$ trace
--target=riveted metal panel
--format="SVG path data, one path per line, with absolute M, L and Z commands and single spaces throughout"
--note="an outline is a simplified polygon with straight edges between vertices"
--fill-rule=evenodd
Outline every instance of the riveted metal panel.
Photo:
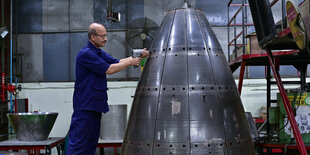
M 230 69 L 228 65 L 224 55 L 222 51 L 217 49 L 215 49 L 210 51 L 210 57 L 213 70 L 216 83 L 219 87 L 231 86 L 235 86 L 236 85 L 234 80 Z
M 197 14 L 198 17 L 201 24 L 201 27 L 205 37 L 204 36 L 207 46 L 208 50 L 210 48 L 216 48 L 220 47 L 220 45 L 210 25 L 206 17 L 202 11 L 198 10 L 196 10 Z
M 170 52 L 172 53 L 170 55 L 168 52 L 165 58 L 163 75 L 162 76 L 162 87 L 167 86 L 186 86 L 187 84 L 187 53 L 186 55 L 182 53 L 180 54 Z
M 131 154 L 138 155 L 144 155 L 151 154 L 152 152 L 151 148 L 152 148 L 150 143 L 145 145 L 142 145 L 145 143 L 140 143 L 140 145 L 136 144 L 136 145 L 129 143 L 130 144 L 126 144 L 126 148 L 124 149 L 127 151 L 123 151 L 122 154 L 125 155 L 133 155 Z
M 156 123 L 155 131 L 154 136 L 154 145 L 156 149 L 168 147 L 171 145 L 172 142 L 173 147 L 178 148 L 189 148 L 189 137 L 190 139 L 189 132 L 189 122 L 188 120 L 172 121 L 167 121 L 157 120 Z
M 69 12 L 70 8 L 69 3 L 70 0 L 42 0 L 42 4 L 43 24 L 43 31 L 68 31 L 69 29 Z
M 156 53 L 152 52 L 147 60 L 147 61 L 144 68 L 143 74 L 142 74 L 139 82 L 141 86 L 149 88 L 160 89 L 160 85 L 162 76 L 164 60 L 165 55 L 163 55 Z M 156 67 L 150 67 L 152 66 L 158 66 Z
M 209 139 L 202 142 L 195 142 L 191 143 L 191 154 L 196 155 L 209 154 L 220 155 L 224 155 L 228 153 L 226 153 L 227 149 L 224 139 L 218 138 L 212 138 L 214 139 Z
M 152 44 L 150 49 L 152 49 L 151 52 L 158 52 L 162 51 L 167 47 L 167 43 L 170 36 L 170 31 L 173 23 L 175 12 L 176 11 L 170 11 L 164 19 L 159 29 L 158 30 L 158 34 L 154 40 Z
M 43 37 L 43 65 L 44 71 L 43 73 L 44 77 L 44 81 L 69 81 L 70 79 L 70 72 L 69 57 L 69 34 L 65 34 L 59 33 L 61 34 L 54 33 L 56 34 L 44 34 Z
M 146 142 L 152 143 L 154 135 L 149 133 L 154 133 L 155 125 L 155 120 L 136 119 L 134 120 L 132 119 L 128 124 L 127 128 L 128 130 L 126 134 L 127 137 L 128 138 L 123 141 L 127 143 L 139 144 L 137 143 L 139 142 L 143 142 L 148 143 Z
M 188 68 L 189 66 L 188 74 L 191 76 L 188 76 L 188 81 L 189 85 L 214 85 L 215 81 L 213 74 L 212 66 L 210 62 L 209 55 L 206 49 L 204 51 L 200 50 L 201 51 L 189 51 L 188 54 Z
M 224 150 L 216 149 L 218 150 L 212 149 L 214 150 L 204 149 L 200 149 L 192 148 L 191 153 L 191 154 L 196 155 L 204 155 L 208 154 L 217 155 L 224 155 L 226 154 Z
M 171 29 L 169 41 L 168 46 L 168 51 L 171 47 L 170 51 L 171 50 L 175 52 L 179 52 L 183 53 L 185 52 L 180 50 L 186 46 L 186 38 L 187 40 L 186 34 L 186 25 L 187 27 L 186 20 L 186 13 L 185 9 L 179 9 L 181 10 L 176 10 L 176 12 L 174 18 L 173 25 Z M 185 26 L 185 27 L 181 27 L 178 25 L 182 25 Z
M 148 120 L 155 119 L 157 106 L 158 96 L 159 91 L 154 89 L 148 88 L 140 88 L 140 91 L 135 94 L 136 97 L 133 102 L 132 111 L 132 117 L 136 119 L 144 119 Z M 140 93 L 140 95 L 136 94 L 139 93 Z
M 254 147 L 252 141 L 251 141 L 248 139 L 242 139 L 244 140 L 234 141 L 226 141 L 227 150 L 227 154 L 255 154 Z
M 223 132 L 216 132 L 219 131 L 223 131 L 223 127 L 222 122 L 221 120 L 213 121 L 210 120 L 206 121 L 191 121 L 190 128 L 191 131 L 190 132 L 191 142 L 198 142 L 211 143 L 213 139 L 214 140 L 218 140 L 222 142 L 222 144 L 225 140 L 225 134 L 224 136 Z
M 242 106 L 240 98 L 237 92 L 235 91 L 222 91 L 218 90 L 218 93 L 222 93 L 219 96 L 219 100 L 221 104 L 223 112 L 223 119 L 225 130 L 226 137 L 226 141 L 237 141 L 243 139 L 250 139 L 248 130 L 248 126 L 243 107 Z
M 161 93 L 158 105 L 157 116 L 157 120 L 189 120 L 188 97 L 186 92 L 184 92 L 182 93 L 180 89 L 183 89 L 179 87 L 164 87 L 165 90 L 162 90 Z
M 218 97 L 215 89 L 211 90 L 210 86 L 209 88 L 205 87 L 206 92 L 201 90 L 195 91 L 190 91 L 189 97 L 190 107 L 190 120 L 193 121 L 215 121 L 223 123 L 220 120 L 222 119 L 222 115 L 220 109 Z M 208 88 L 209 90 L 209 91 L 207 90 Z
M 153 52 L 147 62 L 136 91 L 133 108 L 129 123 L 136 126 L 128 126 L 127 130 L 126 141 L 135 137 L 137 131 L 142 131 L 141 127 L 137 127 L 140 120 L 149 121 L 151 127 L 143 127 L 147 130 L 151 129 L 147 138 L 147 142 L 153 137 L 151 153 L 147 152 L 147 154 L 158 155 L 169 154 L 240 154 L 243 148 L 247 154 L 255 154 L 254 147 L 248 132 L 244 111 L 235 83 L 222 50 L 207 20 L 202 11 L 198 11 L 190 8 L 184 8 L 168 12 L 159 31 L 158 37 L 154 40 L 150 50 Z M 138 146 L 144 141 L 136 141 L 135 150 L 130 153 L 136 154 L 139 150 L 144 151 L 146 147 Z M 122 153 L 124 154 L 132 150 L 127 142 L 123 147 Z M 147 111 L 151 108 L 157 109 L 154 111 Z M 155 113 L 155 117 L 151 116 Z
M 154 148 L 153 155 L 164 155 L 164 154 L 168 155 L 172 154 L 179 155 L 186 155 L 190 154 L 190 149 L 188 148 L 182 148 L 178 149 L 174 148 Z
M 201 31 L 201 27 L 195 10 L 189 9 L 185 11 L 187 12 L 186 13 L 188 18 L 186 18 L 188 24 L 187 33 L 187 46 L 189 50 L 203 50 L 203 46 L 204 48 L 205 46 L 203 35 Z
M 203 89 L 199 89 L 203 87 L 193 87 L 196 89 L 190 89 L 189 99 L 190 105 L 190 119 L 191 121 L 190 126 L 191 142 L 203 142 L 205 143 L 213 139 L 224 141 L 225 137 L 224 133 L 222 132 L 216 132 L 219 131 L 224 131 L 223 123 L 222 118 L 222 114 L 220 109 L 219 102 L 215 87 L 211 86 L 212 87 L 206 87 Z

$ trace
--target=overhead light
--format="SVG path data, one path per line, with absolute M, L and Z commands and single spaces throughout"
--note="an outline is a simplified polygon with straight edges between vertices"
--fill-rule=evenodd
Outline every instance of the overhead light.
M 8 31 L 6 27 L 1 27 L 0 30 L 0 34 L 3 39 L 8 33 Z

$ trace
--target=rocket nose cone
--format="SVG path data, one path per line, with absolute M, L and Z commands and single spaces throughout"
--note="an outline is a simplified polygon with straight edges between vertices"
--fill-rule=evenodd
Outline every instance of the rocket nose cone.
M 255 154 L 255 149 L 248 131 L 247 122 L 238 92 L 232 75 L 221 47 L 211 28 L 205 15 L 202 11 L 190 8 L 171 10 L 166 14 L 156 37 L 153 41 L 151 48 L 152 54 L 148 59 L 136 90 L 126 134 L 122 148 L 122 154 L 131 155 L 141 154 L 145 155 L 158 154 L 239 154 Z

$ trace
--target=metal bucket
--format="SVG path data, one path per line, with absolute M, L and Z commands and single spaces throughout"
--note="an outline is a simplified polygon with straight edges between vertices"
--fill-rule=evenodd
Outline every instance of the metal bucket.
M 56 119 L 58 115 L 58 113 L 54 112 L 40 112 L 36 113 L 8 113 L 7 116 L 16 134 L 17 139 L 21 140 L 22 141 L 40 141 L 45 140 L 47 139 L 49 134 L 52 129 Z
M 100 139 L 107 140 L 121 140 L 124 138 L 127 120 L 127 105 L 109 105 L 109 107 L 110 111 L 102 115 L 101 121 L 100 138 Z

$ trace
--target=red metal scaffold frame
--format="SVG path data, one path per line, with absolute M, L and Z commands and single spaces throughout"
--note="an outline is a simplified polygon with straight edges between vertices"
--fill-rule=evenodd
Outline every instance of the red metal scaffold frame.
M 289 103 L 289 101 L 285 92 L 284 86 L 278 71 L 276 68 L 277 68 L 279 64 L 277 64 L 274 60 L 273 56 L 279 56 L 296 54 L 300 51 L 298 50 L 287 51 L 275 52 L 271 52 L 271 50 L 266 49 L 266 53 L 258 54 L 245 54 L 237 58 L 230 62 L 230 65 L 239 63 L 240 61 L 240 71 L 238 85 L 238 91 L 241 96 L 242 87 L 244 76 L 245 66 L 248 65 L 247 60 L 251 60 L 251 59 L 267 57 L 268 58 L 268 62 L 270 66 L 272 69 L 276 82 L 282 98 L 285 109 L 293 131 L 294 136 L 296 140 L 297 146 L 301 155 L 307 155 L 306 147 L 305 146 L 299 130 L 298 125 L 295 119 L 295 117 Z M 290 33 L 290 30 L 291 29 L 287 28 L 278 34 L 282 37 Z
M 276 52 L 272 53 L 271 50 L 266 49 L 266 53 L 258 54 L 245 54 L 239 57 L 231 62 L 230 65 L 235 64 L 240 62 L 241 63 L 240 68 L 239 80 L 238 87 L 238 91 L 241 96 L 241 93 L 244 76 L 245 67 L 247 64 L 247 60 L 266 57 L 268 58 L 268 64 L 269 62 L 271 69 L 272 67 L 273 74 L 275 79 L 282 98 L 285 109 L 293 131 L 294 136 L 296 140 L 297 146 L 299 150 L 301 155 L 307 155 L 306 147 L 305 146 L 299 130 L 298 125 L 295 119 L 295 117 L 291 108 L 289 102 L 287 95 L 284 88 L 283 83 L 279 74 L 278 70 L 276 69 L 278 64 L 273 60 L 276 59 L 272 56 L 285 56 L 295 54 L 299 52 L 299 50 L 288 51 L 280 52 Z
M 285 109 L 293 131 L 294 137 L 295 137 L 300 154 L 304 155 L 308 154 L 302 138 L 294 115 L 289 103 L 289 101 L 286 93 L 280 76 L 278 70 L 279 62 L 274 60 L 273 56 L 279 54 L 280 56 L 285 55 L 295 54 L 299 52 L 299 50 L 297 50 L 272 53 L 270 49 L 266 49 L 266 53 L 260 54 L 245 54 L 244 49 L 243 50 L 243 55 L 237 58 L 230 62 L 231 70 L 234 71 L 241 65 L 240 71 L 238 87 L 238 91 L 241 96 L 242 86 L 244 75 L 246 65 L 264 65 L 268 64 L 271 67 L 268 66 L 269 73 L 267 74 L 270 75 L 270 69 L 272 67 L 273 74 L 275 79 L 282 98 Z M 239 12 L 244 11 L 242 8 L 246 4 L 232 4 L 232 0 L 228 1 L 228 17 L 229 19 L 229 6 L 241 6 L 229 21 L 228 19 L 228 39 L 229 41 L 229 26 L 235 25 L 237 23 L 231 24 L 236 17 Z M 237 44 L 237 39 L 243 34 L 244 35 L 244 26 L 250 25 L 243 20 L 242 25 L 243 30 L 237 35 L 236 32 L 234 38 L 228 42 L 228 53 L 230 56 L 229 48 L 235 41 L 235 48 L 238 46 L 244 46 L 245 42 L 244 38 L 242 44 Z M 278 38 L 282 38 L 290 33 L 290 28 L 287 28 L 278 34 Z M 257 60 L 264 60 L 259 63 L 251 61 L 252 57 Z M 310 64 L 309 60 L 306 60 L 302 58 L 297 59 Z M 270 4 L 272 6 L 279 0 L 273 0 Z M 286 59 L 286 63 L 290 64 L 290 60 Z M 269 103 L 270 105 L 270 101 L 267 101 L 267 108 Z M 242 13 L 242 19 L 245 17 Z M 231 57 L 228 57 L 229 62 Z M 270 82 L 270 79 L 267 80 Z M 267 60 L 265 60 L 266 58 L 267 56 Z M 267 129 L 268 132 L 268 126 Z M 268 81 L 267 84 L 268 86 Z M 269 94 L 270 96 L 270 91 Z M 268 92 L 267 95 L 268 97 Z M 267 121 L 268 123 L 268 118 Z
M 268 50 L 266 50 L 270 66 L 272 69 L 274 76 L 275 79 L 282 98 L 285 109 L 292 128 L 293 129 L 293 133 L 297 143 L 297 145 L 301 155 L 307 155 L 306 147 L 305 146 L 299 130 L 295 117 L 289 103 L 289 101 L 286 93 L 280 76 L 278 71 L 275 68 L 273 57 L 271 50 L 266 49 Z

